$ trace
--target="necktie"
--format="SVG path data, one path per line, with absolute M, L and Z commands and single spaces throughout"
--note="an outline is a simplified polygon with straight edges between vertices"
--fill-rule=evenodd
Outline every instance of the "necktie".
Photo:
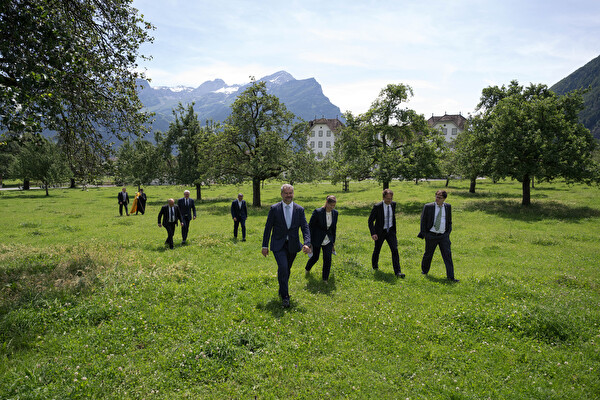
M 170 207 L 170 215 L 169 222 L 173 222 L 174 218 L 173 217 L 173 209 L 174 208 Z
M 389 205 L 387 206 L 388 210 L 388 230 L 391 229 L 392 225 L 392 220 L 393 222 L 392 216 L 393 218 L 391 205 Z
M 438 213 L 435 219 L 434 224 L 434 229 L 439 232 L 441 224 L 442 210 L 441 206 L 435 206 L 440 208 L 438 208 Z
M 286 208 L 286 220 L 287 228 L 289 229 L 291 225 L 291 218 L 292 220 L 291 211 L 291 207 L 290 205 L 286 205 L 285 210 Z

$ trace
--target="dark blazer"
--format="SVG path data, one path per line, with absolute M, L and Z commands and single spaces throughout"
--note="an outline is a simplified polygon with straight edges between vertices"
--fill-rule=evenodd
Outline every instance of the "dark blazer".
M 436 202 L 426 203 L 421 214 L 420 231 L 417 236 L 422 239 L 425 238 L 427 233 L 429 233 L 434 224 L 435 210 Z M 451 205 L 447 203 L 443 203 L 445 211 L 446 217 L 445 231 L 444 235 L 449 235 L 452 230 L 452 218 Z
M 377 234 L 378 236 L 382 234 L 384 230 L 384 207 L 383 209 L 384 202 L 382 201 L 373 206 L 372 210 L 369 217 L 368 222 L 369 228 L 371 235 Z M 396 202 L 392 201 L 391 206 L 393 215 L 392 222 L 393 220 L 393 225 L 390 230 L 390 232 L 396 232 L 396 217 L 395 219 Z
M 271 206 L 268 215 L 263 236 L 262 248 L 268 247 L 270 236 L 271 238 L 270 250 L 274 252 L 280 251 L 283 247 L 286 240 L 286 235 L 288 238 L 288 248 L 290 252 L 298 252 L 303 248 L 300 242 L 298 230 L 301 229 L 304 241 L 304 245 L 310 246 L 311 242 L 310 232 L 305 215 L 304 208 L 293 202 L 292 217 L 292 222 L 288 230 L 284 214 L 283 202 L 279 202 Z
M 191 198 L 187 199 L 189 200 L 189 206 L 185 206 L 185 198 L 181 198 L 177 200 L 177 205 L 181 213 L 182 218 L 189 219 L 193 218 L 192 217 L 192 211 L 193 213 L 193 217 L 196 217 L 196 210 L 194 200 Z
M 247 218 L 247 210 L 246 201 L 242 199 L 241 209 L 238 204 L 238 200 L 234 200 L 231 205 L 231 212 L 232 218 L 237 218 L 238 222 L 240 220 L 246 220 Z
M 123 193 L 121 190 L 118 195 L 118 201 L 119 203 L 128 204 L 129 202 L 129 197 L 127 192 Z
M 164 226 L 168 222 L 169 214 L 169 205 L 168 204 L 164 205 L 163 205 L 158 215 L 158 224 L 160 224 Z M 177 226 L 177 220 L 182 221 L 182 217 L 178 206 L 174 204 L 175 218 L 175 223 Z M 162 221 L 161 219 L 162 216 Z
M 338 216 L 338 211 L 334 209 L 332 211 L 332 223 L 329 228 L 327 228 L 326 211 L 325 206 L 314 210 L 310 219 L 309 226 L 311 241 L 315 246 L 320 246 L 327 235 L 331 243 L 335 244 L 336 234 L 336 228 Z

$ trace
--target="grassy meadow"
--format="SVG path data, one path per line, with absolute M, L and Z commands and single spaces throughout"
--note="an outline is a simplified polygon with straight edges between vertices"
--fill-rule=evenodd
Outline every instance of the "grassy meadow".
M 296 185 L 296 202 L 305 207 L 308 216 L 330 194 L 338 195 L 338 236 L 329 285 L 320 282 L 322 260 L 305 276 L 306 255 L 298 254 L 290 277 L 291 309 L 282 309 L 277 295 L 276 260 L 261 255 L 261 238 L 269 205 L 280 200 L 278 181 L 264 185 L 262 209 L 249 208 L 248 241 L 234 241 L 229 206 L 240 190 L 250 203 L 252 197 L 250 185 L 203 187 L 203 200 L 197 202 L 198 218 L 192 222 L 187 246 L 181 246 L 180 228 L 176 230 L 174 251 L 165 248 L 166 230 L 157 226 L 157 213 L 168 197 L 182 197 L 183 186 L 147 186 L 147 214 L 118 217 L 117 188 L 53 189 L 47 198 L 43 190 L 0 192 L 0 207 L 3 219 L 0 234 L 0 399 L 316 399 L 600 399 L 600 188 L 578 185 L 538 183 L 532 191 L 532 207 L 521 208 L 521 184 L 507 181 L 494 184 L 483 179 L 474 194 L 468 193 L 468 182 L 450 182 L 448 201 L 453 207 L 452 245 L 457 284 L 447 284 L 443 262 L 437 249 L 429 276 L 419 274 L 424 242 L 417 238 L 422 204 L 432 201 L 442 182 L 392 182 L 397 208 L 398 238 L 403 280 L 394 277 L 388 245 L 382 248 L 379 272 L 371 269 L 372 244 L 366 222 L 373 203 L 381 199 L 381 187 L 373 182 L 352 182 L 348 194 L 328 183 Z

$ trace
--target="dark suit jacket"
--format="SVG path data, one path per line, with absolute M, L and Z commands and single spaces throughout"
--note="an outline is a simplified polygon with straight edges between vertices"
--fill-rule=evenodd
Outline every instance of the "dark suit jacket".
M 302 230 L 304 245 L 310 246 L 311 242 L 310 232 L 305 215 L 304 208 L 293 202 L 292 217 L 292 222 L 288 230 L 284 214 L 283 202 L 279 202 L 271 206 L 268 215 L 263 236 L 262 248 L 268 247 L 270 236 L 271 240 L 270 250 L 274 252 L 281 251 L 288 236 L 288 248 L 290 252 L 299 252 L 302 248 L 299 237 L 299 229 Z
M 162 224 L 164 226 L 168 222 L 169 214 L 169 208 L 168 204 L 164 205 L 163 205 L 158 215 L 158 224 Z M 175 217 L 175 223 L 177 226 L 177 220 L 182 221 L 182 217 L 179 209 L 177 205 L 174 205 Z M 162 220 L 161 222 L 161 218 L 162 216 Z
M 320 246 L 327 235 L 331 243 L 335 244 L 336 234 L 336 228 L 338 216 L 338 211 L 334 209 L 332 211 L 332 224 L 327 229 L 326 210 L 323 206 L 314 210 L 310 219 L 309 226 L 311 241 L 315 246 Z
M 382 201 L 373 206 L 372 210 L 369 217 L 368 221 L 369 229 L 372 236 L 376 234 L 379 236 L 383 234 L 384 228 L 384 207 L 383 209 L 384 202 Z M 394 225 L 390 228 L 390 232 L 396 232 L 396 220 L 395 216 L 396 202 L 392 201 L 391 206 L 393 215 L 392 220 Z
M 231 212 L 232 218 L 237 218 L 238 222 L 240 220 L 246 220 L 247 218 L 247 210 L 246 201 L 242 199 L 241 209 L 238 204 L 238 200 L 234 200 L 231 205 Z
M 181 213 L 182 218 L 189 219 L 191 219 L 193 214 L 193 217 L 196 217 L 196 210 L 194 200 L 191 198 L 188 199 L 189 203 L 189 207 L 185 205 L 185 198 L 181 198 L 177 200 L 177 205 Z
M 427 233 L 429 233 L 434 224 L 435 211 L 435 207 L 436 203 L 432 202 L 433 203 L 428 203 L 424 206 L 421 217 L 420 230 L 418 237 L 424 239 Z M 445 231 L 445 235 L 449 235 L 452 230 L 452 218 L 451 205 L 447 203 L 443 203 L 445 211 L 446 217 Z
M 118 201 L 119 203 L 128 204 L 129 202 L 129 197 L 127 192 L 123 193 L 121 190 L 118 195 Z

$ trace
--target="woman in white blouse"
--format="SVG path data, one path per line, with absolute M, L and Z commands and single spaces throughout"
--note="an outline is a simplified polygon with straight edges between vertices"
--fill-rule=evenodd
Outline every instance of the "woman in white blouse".
M 322 248 L 323 251 L 323 268 L 322 277 L 323 281 L 327 282 L 329 278 L 332 258 L 332 254 L 334 250 L 336 235 L 336 228 L 338 216 L 338 212 L 335 208 L 337 200 L 335 196 L 329 195 L 326 199 L 325 206 L 315 209 L 312 214 L 309 224 L 311 239 L 313 250 L 311 258 L 308 261 L 305 268 L 308 274 L 311 269 L 318 260 Z

